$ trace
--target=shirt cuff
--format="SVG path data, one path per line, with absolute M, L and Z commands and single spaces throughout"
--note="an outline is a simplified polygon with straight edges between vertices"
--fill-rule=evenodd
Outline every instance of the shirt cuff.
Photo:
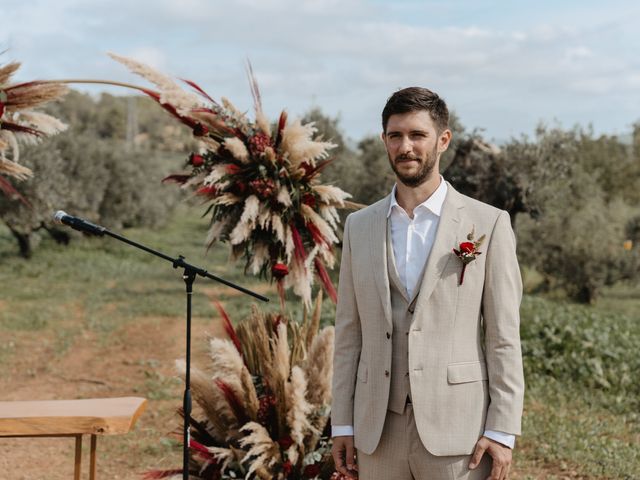
M 334 425 L 333 427 L 332 425 L 332 437 L 343 436 L 352 436 L 354 435 L 354 431 L 353 426 L 349 425 L 343 426 L 345 425 L 341 426 Z
M 488 438 L 504 445 L 512 449 L 514 448 L 515 444 L 515 435 L 511 434 L 503 433 L 503 432 L 488 430 L 484 430 L 484 436 Z

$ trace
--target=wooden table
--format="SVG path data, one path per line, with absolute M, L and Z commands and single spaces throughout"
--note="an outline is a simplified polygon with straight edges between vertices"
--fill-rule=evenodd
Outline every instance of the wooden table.
M 97 435 L 115 435 L 129 433 L 146 407 L 146 399 L 137 397 L 123 397 L 121 398 L 110 398 L 75 400 L 31 401 L 18 401 L 0 402 L 0 437 L 75 437 L 75 457 L 74 480 L 80 480 L 81 469 L 82 437 L 85 433 L 91 435 L 90 479 L 94 480 L 96 476 L 96 453 Z

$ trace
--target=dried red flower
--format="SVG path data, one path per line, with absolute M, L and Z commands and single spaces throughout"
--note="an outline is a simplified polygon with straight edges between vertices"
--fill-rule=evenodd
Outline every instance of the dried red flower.
M 316 206 L 316 199 L 314 195 L 310 193 L 305 193 L 302 197 L 302 202 L 307 205 L 313 208 L 314 207 Z
M 307 162 L 303 162 L 300 164 L 300 168 L 302 168 L 305 172 L 305 174 L 304 175 L 309 178 L 314 171 L 315 170 L 313 166 Z
M 314 478 L 320 474 L 320 465 L 316 463 L 308 465 L 304 468 L 303 475 L 304 477 L 309 478 Z
M 484 241 L 486 235 L 482 235 L 477 241 L 474 241 L 475 231 L 475 227 L 467 236 L 468 241 L 459 243 L 458 249 L 453 248 L 453 253 L 462 261 L 462 268 L 460 276 L 459 285 L 463 284 L 465 272 L 467 265 L 476 259 L 482 252 L 478 251 L 478 249 Z
M 234 193 L 240 195 L 244 194 L 244 193 L 247 189 L 247 184 L 246 184 L 242 182 L 238 181 L 231 190 Z
M 462 242 L 459 246 L 460 251 L 462 252 L 469 253 L 473 253 L 475 249 L 475 247 L 474 243 L 470 242 Z
M 272 274 L 276 279 L 280 279 L 285 277 L 289 272 L 289 270 L 286 264 L 281 263 L 277 263 L 273 265 L 272 270 Z
M 292 463 L 288 460 L 283 463 L 282 468 L 284 475 L 287 476 L 292 472 L 293 468 L 293 467 Z
M 268 198 L 272 196 L 275 190 L 275 182 L 271 179 L 257 179 L 249 182 L 249 185 L 254 192 L 261 198 L 264 199 Z
M 197 167 L 202 166 L 205 162 L 204 158 L 202 155 L 196 154 L 191 154 L 190 157 L 190 162 L 192 166 Z
M 268 135 L 263 132 L 260 132 L 253 136 L 249 138 L 249 149 L 252 155 L 256 156 L 264 153 L 266 148 L 272 145 L 271 139 Z
M 193 128 L 193 135 L 197 137 L 206 135 L 209 133 L 209 129 L 205 126 L 199 123 L 197 123 Z
M 238 165 L 234 164 L 228 164 L 226 168 L 226 170 L 227 174 L 231 174 L 232 175 L 236 174 L 240 171 L 240 167 Z
M 286 450 L 287 449 L 293 444 L 293 441 L 291 437 L 290 436 L 286 436 L 279 439 L 278 442 L 281 447 Z

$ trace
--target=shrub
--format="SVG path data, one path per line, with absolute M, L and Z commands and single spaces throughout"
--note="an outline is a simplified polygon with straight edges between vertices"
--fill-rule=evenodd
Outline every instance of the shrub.
M 588 389 L 593 395 L 592 399 L 598 398 L 597 392 L 606 393 L 602 398 L 616 400 L 607 407 L 626 410 L 637 409 L 640 404 L 640 384 L 637 380 L 637 373 L 640 369 L 640 323 L 635 319 L 615 314 L 603 313 L 585 306 L 554 302 L 535 297 L 525 296 L 521 309 L 521 334 L 525 373 L 528 382 L 543 383 L 550 377 L 569 385 L 577 385 L 580 390 Z

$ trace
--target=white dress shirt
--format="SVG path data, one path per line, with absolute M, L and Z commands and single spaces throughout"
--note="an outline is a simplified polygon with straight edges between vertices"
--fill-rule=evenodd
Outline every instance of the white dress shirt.
M 391 195 L 391 202 L 387 216 L 390 222 L 392 246 L 397 269 L 400 280 L 407 290 L 408 298 L 412 299 L 415 291 L 419 287 L 420 277 L 434 243 L 447 190 L 447 185 L 441 175 L 439 186 L 431 196 L 413 209 L 413 218 L 399 205 L 396 199 L 396 186 L 394 185 Z M 515 446 L 515 435 L 495 431 L 485 430 L 484 436 L 503 444 L 511 448 Z M 332 436 L 353 436 L 353 426 L 346 425 L 344 426 L 332 426 Z

